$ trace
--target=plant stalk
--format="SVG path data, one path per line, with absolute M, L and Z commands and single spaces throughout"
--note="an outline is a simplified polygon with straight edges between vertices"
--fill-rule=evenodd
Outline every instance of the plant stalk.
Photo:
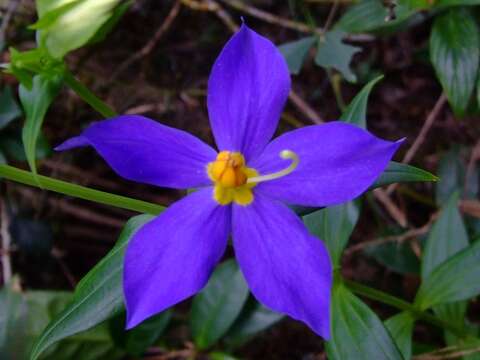
M 74 197 L 116 207 L 125 209 L 141 213 L 146 213 L 154 215 L 160 214 L 166 207 L 148 202 L 106 192 L 93 189 L 63 181 L 40 175 L 35 176 L 30 172 L 6 165 L 0 165 L 0 177 L 17 182 Z

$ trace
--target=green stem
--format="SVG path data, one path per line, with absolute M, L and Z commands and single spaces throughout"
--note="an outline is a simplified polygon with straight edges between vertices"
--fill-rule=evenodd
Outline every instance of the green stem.
M 63 181 L 40 175 L 35 176 L 30 172 L 6 165 L 0 165 L 0 177 L 28 185 L 52 191 L 66 195 L 103 204 L 134 211 L 141 213 L 147 213 L 155 215 L 159 214 L 164 210 L 163 206 L 140 200 L 113 194 L 97 190 Z
M 410 303 L 401 299 L 381 291 L 358 283 L 347 279 L 342 279 L 343 283 L 353 292 L 364 297 L 390 305 L 403 311 L 408 311 L 415 317 L 438 327 L 449 331 L 460 338 L 465 338 L 469 336 L 467 332 L 429 313 L 420 310 Z
M 116 112 L 108 105 L 99 98 L 94 94 L 84 85 L 77 80 L 69 70 L 66 70 L 64 76 L 64 80 L 67 85 L 79 96 L 94 109 L 104 117 L 109 118 L 117 116 Z

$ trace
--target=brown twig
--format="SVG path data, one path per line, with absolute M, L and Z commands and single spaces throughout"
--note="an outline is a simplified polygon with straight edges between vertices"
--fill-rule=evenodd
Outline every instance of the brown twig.
M 52 257 L 56 259 L 66 278 L 72 288 L 75 288 L 77 284 L 77 280 L 75 278 L 73 274 L 63 259 L 64 255 L 60 249 L 53 247 L 51 253 Z
M 297 94 L 292 89 L 289 94 L 289 99 L 296 108 L 301 112 L 312 122 L 316 124 L 320 124 L 324 123 L 324 121 L 320 115 L 305 101 Z
M 60 199 L 49 197 L 48 202 L 51 207 L 60 209 L 64 213 L 73 215 L 80 219 L 82 219 L 94 223 L 110 226 L 116 228 L 121 228 L 124 224 L 123 220 L 111 217 L 94 211 L 84 207 L 67 202 L 64 198 L 60 198 Z M 25 198 L 31 201 L 38 199 L 38 192 L 27 187 L 17 185 L 13 188 Z
M 334 0 L 333 4 L 330 10 L 326 21 L 323 29 L 323 33 L 327 32 L 331 25 L 333 21 L 340 4 L 339 0 Z
M 109 79 L 109 83 L 113 82 L 119 75 L 133 64 L 138 61 L 147 56 L 152 52 L 157 45 L 162 36 L 166 33 L 171 26 L 175 19 L 177 17 L 181 7 L 181 1 L 176 1 L 172 7 L 169 13 L 162 24 L 157 30 L 151 39 L 138 51 L 121 63 L 114 72 Z
M 478 347 L 467 349 L 461 349 L 457 351 L 452 351 L 456 348 L 448 347 L 448 348 L 437 350 L 430 353 L 423 354 L 415 356 L 411 359 L 418 360 L 438 360 L 457 359 L 461 358 L 465 356 L 480 352 L 480 347 Z
M 433 223 L 438 217 L 439 213 L 434 213 L 426 224 L 418 228 L 411 229 L 400 235 L 391 236 L 379 238 L 362 242 L 357 244 L 350 247 L 345 250 L 345 255 L 347 256 L 364 249 L 365 248 L 370 246 L 374 246 L 384 244 L 390 242 L 396 242 L 400 243 L 425 234 L 429 231 Z
M 241 1 L 237 0 L 219 0 L 222 2 L 235 9 L 245 13 L 249 15 L 260 19 L 266 22 L 295 30 L 300 32 L 307 33 L 313 33 L 319 35 L 323 34 L 323 29 L 311 27 L 303 23 L 294 21 L 280 17 L 246 4 Z
M 5 14 L 4 14 L 0 28 L 0 43 L 3 44 L 5 43 L 6 33 L 9 24 L 12 17 L 21 1 L 17 0 L 10 0 Z
M 386 192 L 382 189 L 374 189 L 373 193 L 375 197 L 384 207 L 393 219 L 402 227 L 407 227 L 407 219 L 405 213 L 401 211 L 398 207 L 390 198 Z
M 447 99 L 444 93 L 438 99 L 436 103 L 431 111 L 428 115 L 425 122 L 422 127 L 417 137 L 412 145 L 407 152 L 402 160 L 402 163 L 408 164 L 413 158 L 418 150 L 425 140 L 427 134 L 441 110 L 445 103 Z M 386 193 L 389 195 L 395 190 L 398 184 L 392 184 L 387 188 Z

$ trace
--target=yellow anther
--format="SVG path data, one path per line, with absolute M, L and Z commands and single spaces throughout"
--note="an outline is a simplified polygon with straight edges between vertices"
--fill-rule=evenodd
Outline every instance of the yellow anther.
M 280 154 L 280 158 L 292 160 L 291 164 L 285 169 L 275 173 L 260 176 L 255 169 L 246 167 L 245 160 L 242 154 L 238 152 L 223 151 L 218 154 L 216 160 L 208 164 L 207 168 L 207 172 L 214 185 L 214 190 L 213 197 L 219 204 L 226 205 L 234 202 L 240 205 L 248 205 L 253 201 L 254 197 L 252 189 L 257 183 L 276 179 L 289 174 L 295 169 L 299 162 L 298 156 L 293 152 L 289 150 L 283 150 Z
M 210 178 L 215 183 L 214 192 L 214 197 L 217 202 L 224 205 L 234 202 L 241 205 L 249 205 L 253 200 L 253 194 L 251 190 L 256 184 L 247 184 L 248 177 L 253 177 L 259 174 L 253 169 L 246 167 L 244 158 L 242 154 L 237 152 L 222 151 L 217 156 L 216 160 L 208 164 L 207 171 Z
M 240 186 L 246 183 L 247 179 L 245 172 L 245 162 L 242 154 L 235 152 L 222 151 L 218 155 L 216 160 L 208 165 L 208 174 L 213 181 L 226 188 L 232 188 Z

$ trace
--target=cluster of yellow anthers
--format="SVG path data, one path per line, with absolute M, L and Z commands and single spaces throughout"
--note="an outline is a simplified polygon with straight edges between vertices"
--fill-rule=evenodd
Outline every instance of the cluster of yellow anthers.
M 299 160 L 298 156 L 293 152 L 289 150 L 283 150 L 280 154 L 280 158 L 293 160 L 287 168 L 276 173 L 260 176 L 256 170 L 246 166 L 244 156 L 239 152 L 221 151 L 217 156 L 216 160 L 208 164 L 207 168 L 207 172 L 214 185 L 214 198 L 219 204 L 224 205 L 234 202 L 240 205 L 247 205 L 251 203 L 254 197 L 252 189 L 257 183 L 276 179 L 289 174 L 295 169 L 298 164 Z

